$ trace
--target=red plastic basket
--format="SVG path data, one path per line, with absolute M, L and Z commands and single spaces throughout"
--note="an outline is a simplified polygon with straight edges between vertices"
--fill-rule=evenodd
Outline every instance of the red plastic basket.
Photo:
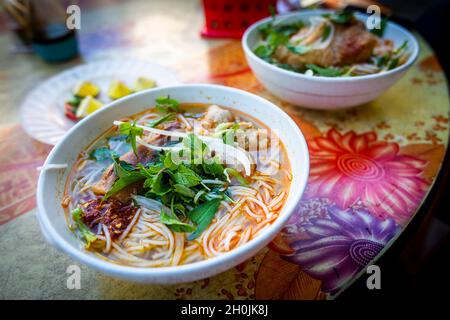
M 269 7 L 273 6 L 275 9 L 277 0 L 203 0 L 204 13 L 205 17 L 205 25 L 201 32 L 202 37 L 217 38 L 240 38 L 248 26 L 261 19 L 270 15 Z

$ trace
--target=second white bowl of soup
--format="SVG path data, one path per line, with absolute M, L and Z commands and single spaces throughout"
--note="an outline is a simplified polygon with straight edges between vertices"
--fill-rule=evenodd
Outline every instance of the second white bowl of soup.
M 52 151 L 45 163 L 39 179 L 37 196 L 39 221 L 46 238 L 56 247 L 81 262 L 113 276 L 135 281 L 154 283 L 170 283 L 191 281 L 211 276 L 226 270 L 248 259 L 273 239 L 294 211 L 305 188 L 309 171 L 309 160 L 306 142 L 300 130 L 290 117 L 275 105 L 257 96 L 240 90 L 215 85 L 185 85 L 146 91 L 117 101 L 77 124 Z
M 398 81 L 412 65 L 417 58 L 420 48 L 413 34 L 395 23 L 387 21 L 382 38 L 367 31 L 365 24 L 369 15 L 354 13 L 353 23 L 349 24 L 334 23 L 324 16 L 336 14 L 333 10 L 305 10 L 300 12 L 277 16 L 274 23 L 269 17 L 254 24 L 247 29 L 242 39 L 242 43 L 248 64 L 260 82 L 271 92 L 283 100 L 299 106 L 317 109 L 339 109 L 355 106 L 374 100 Z M 272 52 L 267 52 L 266 40 L 262 39 L 262 32 L 271 22 L 279 29 L 288 26 L 296 29 L 291 32 L 285 28 L 279 33 L 287 32 L 290 38 L 286 45 L 282 45 Z M 266 52 L 267 56 L 261 58 Z

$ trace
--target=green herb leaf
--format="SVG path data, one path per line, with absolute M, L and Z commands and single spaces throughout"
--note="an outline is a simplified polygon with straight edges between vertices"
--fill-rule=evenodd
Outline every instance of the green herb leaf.
M 199 164 L 203 163 L 204 156 L 207 152 L 207 147 L 205 143 L 195 135 L 193 134 L 189 134 L 188 137 L 184 138 L 182 142 L 183 144 L 186 148 L 183 152 L 183 159 L 189 159 L 191 164 Z
M 205 173 L 213 176 L 220 179 L 224 176 L 224 168 L 220 163 L 219 164 L 217 159 L 211 159 L 211 161 L 205 162 L 202 165 L 202 167 Z
M 96 161 L 101 162 L 106 161 L 104 162 L 112 163 L 115 157 L 116 159 L 119 155 L 114 151 L 106 147 L 101 147 L 96 149 L 95 149 L 89 154 L 89 158 L 91 159 L 95 159 Z
M 175 115 L 175 113 L 171 112 L 165 115 L 160 117 L 161 118 L 156 119 L 149 123 L 149 125 L 152 129 L 160 124 L 173 119 Z
M 267 40 L 267 42 L 273 52 L 279 45 L 284 44 L 288 42 L 289 38 L 287 35 L 280 33 L 276 32 L 272 32 L 268 35 Z
M 166 152 L 165 154 L 161 156 L 162 164 L 163 162 L 164 167 L 169 169 L 172 170 L 176 170 L 178 167 L 178 165 L 173 162 L 172 157 L 172 153 L 170 152 Z
M 197 226 L 196 230 L 188 237 L 188 240 L 192 240 L 197 238 L 209 225 L 214 217 L 220 205 L 221 199 L 214 199 L 200 205 L 196 207 L 188 213 L 189 218 L 194 222 Z
M 394 49 L 392 53 L 395 55 L 397 55 L 405 49 L 406 49 L 408 45 L 408 41 L 406 39 L 399 48 Z
M 318 66 L 314 64 L 307 64 L 306 66 L 307 68 L 312 70 L 312 71 L 320 76 L 329 77 L 337 77 L 341 75 L 341 71 L 335 68 L 330 67 L 328 68 L 323 68 Z
M 176 232 L 193 232 L 195 229 L 195 227 L 186 223 L 181 222 L 175 215 L 169 215 L 163 208 L 161 209 L 160 218 L 161 222 L 168 226 L 171 229 Z
M 168 176 L 167 175 L 164 171 L 165 170 L 161 170 L 152 180 L 151 192 L 159 196 L 164 195 L 171 191 L 171 187 Z M 149 181 L 148 179 L 146 182 Z
M 196 193 L 193 191 L 188 187 L 184 185 L 180 184 L 174 184 L 173 187 L 175 192 L 176 192 L 179 194 L 190 198 L 194 198 Z
M 395 58 L 391 60 L 390 60 L 387 66 L 387 69 L 390 70 L 391 70 L 398 66 L 399 62 L 399 58 Z
M 329 19 L 333 22 L 337 24 L 346 24 L 350 22 L 351 22 L 354 17 L 353 12 L 349 10 L 344 10 L 342 11 L 330 14 L 325 14 L 322 16 Z
M 322 42 L 326 40 L 329 36 L 331 31 L 331 26 L 327 24 L 325 27 L 321 36 L 321 40 Z
M 390 58 L 388 54 L 383 54 L 385 55 L 377 57 L 376 56 L 375 61 L 378 67 L 380 67 L 380 68 L 384 66 L 389 62 Z
M 371 33 L 376 35 L 379 37 L 383 37 L 388 20 L 388 18 L 386 17 L 382 17 L 380 23 L 380 28 L 373 28 L 369 30 Z
M 120 134 L 124 134 L 128 136 L 127 137 L 126 141 L 130 143 L 133 151 L 137 158 L 138 155 L 137 152 L 136 141 L 136 137 L 138 136 L 142 136 L 143 132 L 143 128 L 136 127 L 136 122 L 134 121 L 132 122 L 125 122 L 120 124 L 119 126 L 119 130 Z
M 232 168 L 226 168 L 224 171 L 224 173 L 229 183 L 230 182 L 231 182 L 230 176 L 232 176 L 236 178 L 240 183 L 244 185 L 248 185 L 248 183 L 246 180 L 236 169 Z
M 124 161 L 117 159 L 119 158 L 114 158 L 114 167 L 113 165 L 114 172 L 119 178 L 125 176 L 129 174 L 129 172 L 134 170 L 134 167 L 130 164 Z
M 81 102 L 82 98 L 76 95 L 74 95 L 70 101 L 69 99 L 66 103 L 71 105 L 73 107 L 77 108 Z
M 257 46 L 253 51 L 258 57 L 263 58 L 269 58 L 273 52 L 271 48 L 267 45 L 263 44 L 261 44 Z
M 187 187 L 192 187 L 198 185 L 202 180 L 202 178 L 196 173 L 185 165 L 184 164 L 180 164 L 177 171 L 173 174 L 173 178 L 176 183 L 179 184 L 184 185 Z
M 288 44 L 286 47 L 291 51 L 297 54 L 302 55 L 310 51 L 312 47 L 299 44 L 300 45 L 294 45 Z
M 123 189 L 128 186 L 132 184 L 145 179 L 146 177 L 141 173 L 137 171 L 133 171 L 126 174 L 125 174 L 121 177 L 118 178 L 114 183 L 110 189 L 105 195 L 103 198 L 103 201 L 122 190 Z
M 165 96 L 167 97 L 160 97 L 156 99 L 156 109 L 161 112 L 163 113 L 172 112 L 178 112 L 180 111 L 179 107 L 179 103 L 176 99 L 171 99 L 169 95 Z
M 88 248 L 91 244 L 97 240 L 97 236 L 91 232 L 89 228 L 86 226 L 82 220 L 83 211 L 78 207 L 73 210 L 71 214 L 74 221 L 80 233 L 86 241 L 87 242 L 86 247 Z

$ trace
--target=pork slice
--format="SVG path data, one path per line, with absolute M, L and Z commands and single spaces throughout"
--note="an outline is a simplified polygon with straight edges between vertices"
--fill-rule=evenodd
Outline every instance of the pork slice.
M 142 145 L 138 145 L 136 149 L 137 149 L 137 157 L 133 151 L 126 153 L 120 157 L 120 160 L 124 161 L 134 166 L 139 163 L 145 164 L 151 162 L 154 158 L 156 156 L 156 152 Z M 92 191 L 97 194 L 103 195 L 107 193 L 115 182 L 116 178 L 113 165 L 110 165 L 104 172 L 101 177 L 99 181 L 95 183 L 92 187 Z M 124 192 L 129 194 L 129 189 L 125 187 L 122 191 L 114 196 L 120 198 L 123 196 Z M 154 139 L 158 144 L 162 144 L 162 139 Z
M 332 48 L 334 52 L 334 65 L 345 65 L 363 62 L 365 62 L 369 60 L 372 54 L 374 48 L 378 42 L 377 37 L 371 33 L 367 31 L 364 25 L 360 20 L 348 27 L 340 26 L 337 34 L 332 44 Z
M 284 45 L 278 47 L 274 54 L 274 58 L 280 62 L 285 63 L 299 69 L 304 68 L 306 64 L 314 64 L 322 67 L 341 66 L 368 61 L 372 54 L 373 50 L 377 43 L 377 37 L 366 30 L 364 25 L 361 21 L 356 21 L 349 25 L 342 25 L 334 24 L 335 30 L 334 36 L 329 46 L 324 49 L 318 49 L 309 51 L 304 54 L 297 54 L 291 51 Z
M 216 105 L 211 105 L 210 108 L 209 106 L 205 115 L 201 121 L 202 126 L 206 128 L 214 128 L 218 124 L 226 122 L 229 122 L 233 120 L 233 116 L 231 112 Z

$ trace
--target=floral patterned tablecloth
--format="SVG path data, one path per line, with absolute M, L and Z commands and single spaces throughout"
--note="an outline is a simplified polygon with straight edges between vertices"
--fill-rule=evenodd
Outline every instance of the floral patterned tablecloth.
M 82 290 L 68 290 L 65 285 L 67 266 L 75 263 L 65 255 L 55 251 L 43 240 L 34 216 L 34 198 L 37 175 L 36 167 L 42 164 L 50 148 L 27 137 L 13 115 L 0 122 L 0 253 L 2 257 L 0 268 L 1 298 L 149 298 L 180 299 L 199 298 L 252 299 L 320 299 L 334 297 L 360 275 L 366 266 L 379 257 L 394 241 L 412 219 L 426 197 L 440 168 L 448 141 L 449 129 L 449 99 L 445 77 L 433 53 L 420 36 L 421 54 L 417 62 L 403 79 L 374 102 L 348 110 L 330 112 L 309 110 L 287 104 L 269 93 L 258 83 L 245 61 L 240 43 L 236 41 L 205 42 L 197 39 L 190 44 L 182 43 L 183 48 L 193 48 L 190 54 L 180 53 L 166 58 L 164 62 L 178 71 L 183 81 L 216 83 L 241 88 L 269 99 L 291 114 L 304 133 L 308 143 L 311 161 L 310 177 L 305 194 L 295 213 L 277 238 L 252 259 L 218 276 L 196 282 L 169 286 L 140 285 L 110 278 L 83 266 Z M 155 53 L 132 38 L 148 22 L 132 26 L 110 25 L 98 30 L 94 24 L 80 34 L 80 43 L 86 45 L 85 57 L 90 60 L 128 55 L 140 57 L 146 52 Z M 180 10 L 195 21 L 201 21 L 198 3 L 186 2 Z M 66 66 L 48 68 L 31 59 L 27 62 L 45 74 L 51 74 Z M 7 104 L 11 102 L 6 93 L 26 89 L 12 88 L 2 82 L 0 99 Z M 120 6 L 109 10 L 108 15 L 115 17 L 123 12 Z M 139 8 L 146 5 L 137 1 Z M 187 28 L 186 23 L 179 28 Z

